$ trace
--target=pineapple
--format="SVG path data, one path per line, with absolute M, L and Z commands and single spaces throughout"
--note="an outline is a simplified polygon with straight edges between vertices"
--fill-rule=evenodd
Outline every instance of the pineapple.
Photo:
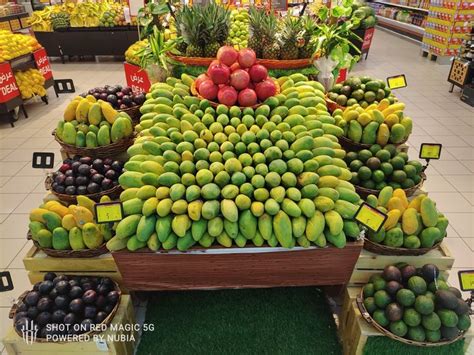
M 270 14 L 263 19 L 262 26 L 263 36 L 261 40 L 263 45 L 262 54 L 262 58 L 267 59 L 278 59 L 280 52 L 280 48 L 276 40 L 276 34 L 278 31 L 278 25 L 276 17 L 272 14 Z
M 203 57 L 203 36 L 205 31 L 203 24 L 201 11 L 200 6 L 194 6 L 192 7 L 184 7 L 180 16 L 181 18 L 181 32 L 185 42 L 187 44 L 186 51 L 186 56 L 191 57 Z
M 293 18 L 289 16 L 284 19 L 282 26 L 281 39 L 281 48 L 280 55 L 283 60 L 288 60 L 297 59 L 299 50 L 298 49 L 299 43 L 298 38 L 302 29 L 301 22 L 301 18 Z
M 250 38 L 248 42 L 248 47 L 254 50 L 258 59 L 262 57 L 263 43 L 262 44 L 263 33 L 262 24 L 265 18 L 266 14 L 264 9 L 258 9 L 252 5 L 249 10 L 249 18 Z
M 220 47 L 225 41 L 229 33 L 230 19 L 230 12 L 214 2 L 211 2 L 203 8 L 202 17 L 205 28 L 203 39 L 204 41 L 204 57 L 215 57 Z
M 312 36 L 316 33 L 317 27 L 315 21 L 309 16 L 307 15 L 303 17 L 303 23 L 304 31 L 302 35 L 304 42 L 303 46 L 299 50 L 299 58 L 311 58 L 314 52 L 314 45 L 311 41 Z
M 187 44 L 184 40 L 183 36 L 182 35 L 182 28 L 184 27 L 182 24 L 182 17 L 183 11 L 182 10 L 176 12 L 176 25 L 177 39 L 176 44 L 177 42 L 176 48 L 178 51 L 184 55 L 186 52 Z

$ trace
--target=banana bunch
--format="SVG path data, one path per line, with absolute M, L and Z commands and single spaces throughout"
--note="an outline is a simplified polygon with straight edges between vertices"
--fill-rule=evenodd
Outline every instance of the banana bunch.
M 126 50 L 125 54 L 125 58 L 128 63 L 139 65 L 140 63 L 140 59 L 137 54 L 137 52 L 141 50 L 143 48 L 148 46 L 149 44 L 148 39 L 143 40 L 135 42 Z
M 46 95 L 46 90 L 44 87 L 45 80 L 42 74 L 36 69 L 29 69 L 25 71 L 19 71 L 15 72 L 15 78 L 19 88 L 21 95 L 23 99 L 28 99 L 35 95 L 44 96 Z
M 29 24 L 35 32 L 52 32 L 53 30 L 51 23 L 51 15 L 53 12 L 53 8 L 50 6 L 46 6 L 43 10 L 35 11 L 32 14 L 28 19 Z
M 100 22 L 100 13 L 99 4 L 88 1 L 79 3 L 75 6 L 70 15 L 70 21 L 71 27 L 98 27 Z

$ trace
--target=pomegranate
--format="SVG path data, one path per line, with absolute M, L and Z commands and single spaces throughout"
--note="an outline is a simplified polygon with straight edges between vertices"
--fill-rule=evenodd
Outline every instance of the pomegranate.
M 217 60 L 218 60 L 222 63 L 228 66 L 231 66 L 237 60 L 238 56 L 238 52 L 231 46 L 223 46 L 218 50 L 217 55 Z
M 266 68 L 262 65 L 258 64 L 254 64 L 250 69 L 249 71 L 250 77 L 253 82 L 260 82 L 267 78 L 268 72 Z
M 235 89 L 240 90 L 241 90 L 247 87 L 250 81 L 250 77 L 248 73 L 245 71 L 241 69 L 237 69 L 231 74 L 230 79 L 230 83 Z
M 233 63 L 230 67 L 231 72 L 233 72 L 238 69 L 240 69 L 240 66 L 238 62 L 234 62 L 236 63 Z
M 276 93 L 276 86 L 272 79 L 267 79 L 257 84 L 256 85 L 256 92 L 259 100 L 262 101 L 266 100 L 267 98 L 275 95 Z
M 208 68 L 208 70 L 214 66 L 220 64 L 220 62 L 216 59 L 214 60 L 210 63 L 210 64 Z
M 244 48 L 239 51 L 238 61 L 240 65 L 241 68 L 249 68 L 256 63 L 256 56 L 255 52 L 251 49 L 247 48 Z
M 204 81 L 209 79 L 210 78 L 206 75 L 208 74 L 202 73 L 204 74 L 201 74 L 196 78 L 195 83 L 196 89 L 199 91 L 200 84 Z
M 210 66 L 207 73 L 210 79 L 216 84 L 224 84 L 228 83 L 230 75 L 230 72 L 229 67 L 224 64 L 219 63 L 212 66 L 213 67 Z
M 237 91 L 231 86 L 226 86 L 226 87 L 219 89 L 217 96 L 218 96 L 218 101 L 222 104 L 226 105 L 227 106 L 231 106 L 235 104 L 237 100 L 238 96 Z
M 218 92 L 218 86 L 214 84 L 212 80 L 208 79 L 201 82 L 201 83 L 198 90 L 201 96 L 209 100 L 215 100 L 217 96 Z
M 251 80 L 248 85 L 248 88 L 254 90 L 255 90 L 255 85 Z
M 240 106 L 248 107 L 251 106 L 255 105 L 257 102 L 257 96 L 254 90 L 247 88 L 239 92 L 238 97 L 238 101 Z

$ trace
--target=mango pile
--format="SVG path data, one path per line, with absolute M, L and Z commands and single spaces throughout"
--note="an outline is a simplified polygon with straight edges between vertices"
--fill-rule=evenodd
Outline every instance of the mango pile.
M 77 198 L 78 204 L 66 206 L 57 200 L 49 200 L 31 211 L 29 217 L 30 220 L 29 227 L 33 240 L 37 242 L 43 248 L 48 248 L 58 250 L 72 250 L 95 249 L 101 246 L 106 241 L 112 239 L 113 231 L 110 224 L 97 224 L 94 222 L 95 214 L 94 208 L 95 202 L 86 196 L 78 195 Z M 99 202 L 107 202 L 111 201 L 108 196 L 103 196 Z
M 419 184 L 422 179 L 421 175 L 423 167 L 421 163 L 417 160 L 410 160 L 407 153 L 399 151 L 394 145 L 390 144 L 383 147 L 377 144 L 373 144 L 369 149 L 363 149 L 358 152 L 349 152 L 346 154 L 345 161 L 348 165 L 352 173 L 352 177 L 351 182 L 355 185 L 374 190 L 381 190 L 386 186 L 390 186 L 395 189 L 400 188 L 407 189 Z
M 36 69 L 29 69 L 25 71 L 16 71 L 14 75 L 20 91 L 21 95 L 23 99 L 28 99 L 36 95 L 37 95 L 42 97 L 48 95 L 44 86 L 45 80 L 43 75 Z
M 124 112 L 118 112 L 108 103 L 102 100 L 96 100 L 91 94 L 85 97 L 77 96 L 67 106 L 65 110 L 63 120 L 59 121 L 55 132 L 58 138 L 65 143 L 79 147 L 83 147 L 94 148 L 100 146 L 105 146 L 119 141 L 122 139 L 132 136 L 133 132 L 132 120 L 128 114 Z
M 372 104 L 364 108 L 357 104 L 348 107 L 343 111 L 337 108 L 332 115 L 338 119 L 338 125 L 344 129 L 344 136 L 357 143 L 370 144 L 377 144 L 384 146 L 389 143 L 394 144 L 399 144 L 405 141 L 411 133 L 413 128 L 413 122 L 411 118 L 404 115 L 405 104 L 401 103 L 393 103 L 392 105 L 388 99 L 382 99 L 379 104 Z
M 369 238 L 371 241 L 392 247 L 401 247 L 409 249 L 429 248 L 438 243 L 446 236 L 446 231 L 449 223 L 447 218 L 437 210 L 435 202 L 423 193 L 408 201 L 404 190 L 386 186 L 380 193 L 378 197 L 370 194 L 367 198 L 367 203 L 388 215 L 388 217 L 384 225 L 378 233 L 369 232 Z
M 135 127 L 140 134 L 128 151 L 130 158 L 119 181 L 124 190 L 120 197 L 126 217 L 116 225 L 115 236 L 106 244 L 110 250 L 128 249 L 132 251 L 148 246 L 152 250 L 177 248 L 183 252 L 197 243 L 206 248 L 216 243 L 226 247 L 236 246 L 243 247 L 248 243 L 258 246 L 265 244 L 290 248 L 297 246 L 308 247 L 312 244 L 323 247 L 330 243 L 339 248 L 345 247 L 346 237 L 357 238 L 360 232 L 358 225 L 352 220 L 361 199 L 349 181 L 352 176 L 343 159 L 345 154 L 336 138 L 344 133 L 327 111 L 324 101 L 324 89 L 320 84 L 300 74 L 294 74 L 281 80 L 282 92 L 255 109 L 220 105 L 215 108 L 209 102 L 189 95 L 189 88 L 194 80 L 184 74 L 181 79 L 168 78 L 167 83 L 157 83 L 153 85 L 141 110 L 143 114 L 140 124 Z

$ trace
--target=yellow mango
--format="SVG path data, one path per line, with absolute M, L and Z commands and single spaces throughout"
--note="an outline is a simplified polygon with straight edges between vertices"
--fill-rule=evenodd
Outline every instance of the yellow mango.
M 395 210 L 400 210 L 400 211 L 402 215 L 405 210 L 406 209 L 403 203 L 399 197 L 392 197 L 388 202 L 387 207 L 388 211 Z
M 394 125 L 398 123 L 399 123 L 399 117 L 395 114 L 391 114 L 387 116 L 385 116 L 385 121 L 384 121 L 387 126 L 391 128 Z
M 369 124 L 369 123 L 373 121 L 372 117 L 369 114 L 365 112 L 361 114 L 360 114 L 358 118 L 357 119 L 358 122 L 364 127 Z
M 29 217 L 30 221 L 35 221 L 40 222 L 44 224 L 45 222 L 45 221 L 43 217 L 44 213 L 50 212 L 49 211 L 49 210 L 42 208 L 36 208 L 32 210 L 31 209 Z
M 421 203 L 423 199 L 427 197 L 427 195 L 423 194 L 417 196 L 410 201 L 408 205 L 408 208 L 413 208 L 420 212 Z
M 66 214 L 62 219 L 62 227 L 69 231 L 70 230 L 75 227 L 76 227 L 76 222 L 73 215 L 71 214 Z
M 83 195 L 79 195 L 76 197 L 77 201 L 77 205 L 80 206 L 87 208 L 92 214 L 93 215 L 95 214 L 94 205 L 95 205 L 95 201 L 94 201 L 88 197 Z
M 76 116 L 76 111 L 77 107 L 79 104 L 80 100 L 76 98 L 75 100 L 70 101 L 65 110 L 63 115 L 64 121 L 69 122 L 75 120 Z
M 87 223 L 91 223 L 94 221 L 94 217 L 91 211 L 85 207 L 72 205 L 73 206 L 69 206 L 69 208 L 73 216 L 77 226 L 81 228 Z
M 387 144 L 390 137 L 390 130 L 387 124 L 383 123 L 382 124 L 381 123 L 377 132 L 376 143 L 382 146 L 384 146 Z
M 402 203 L 406 210 L 406 207 L 407 209 L 409 203 L 406 195 L 404 190 L 399 188 L 397 189 L 395 189 L 393 193 L 393 197 L 399 197 Z
M 417 210 L 413 208 L 407 208 L 403 214 L 402 217 L 402 228 L 405 234 L 408 235 L 414 235 L 417 231 L 419 227 L 419 225 L 417 215 Z
M 383 226 L 386 231 L 387 231 L 395 227 L 397 224 L 402 214 L 400 210 L 396 209 L 392 209 L 394 210 L 389 210 L 387 214 L 388 217 Z

